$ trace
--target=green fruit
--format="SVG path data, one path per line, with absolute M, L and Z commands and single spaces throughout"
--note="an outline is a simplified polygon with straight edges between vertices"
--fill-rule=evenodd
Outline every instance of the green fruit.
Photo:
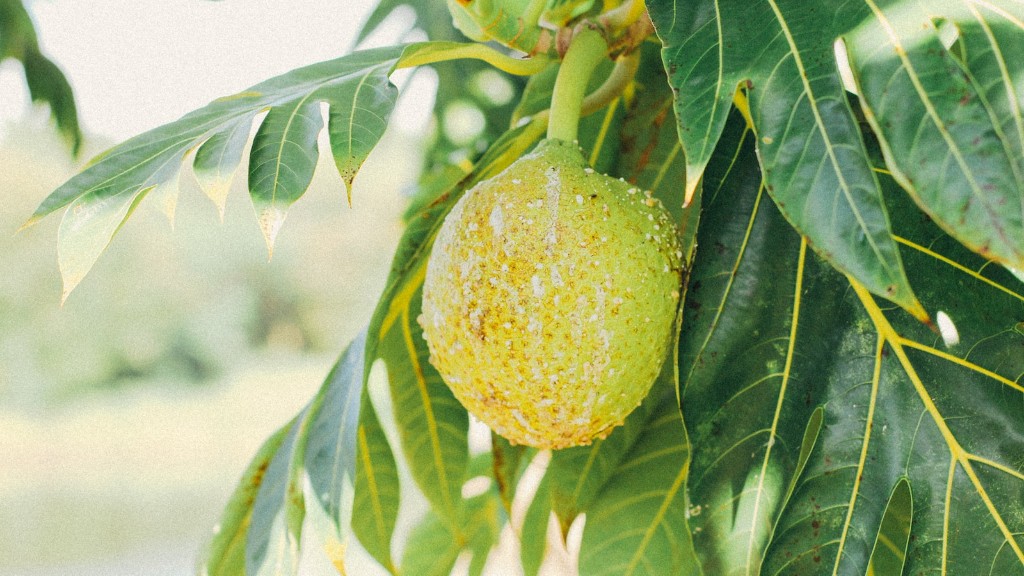
M 676 228 L 660 202 L 629 184 L 592 171 L 576 145 L 550 138 L 492 179 L 477 184 L 455 205 L 440 229 L 427 265 L 420 322 L 431 353 L 431 361 L 455 395 L 469 411 L 511 442 L 552 449 L 592 443 L 619 425 L 647 394 L 660 369 L 671 339 L 681 282 L 681 254 Z

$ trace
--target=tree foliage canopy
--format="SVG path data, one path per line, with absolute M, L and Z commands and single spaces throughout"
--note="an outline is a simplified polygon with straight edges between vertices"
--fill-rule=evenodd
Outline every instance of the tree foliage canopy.
M 554 452 L 519 535 L 525 572 L 535 575 L 544 553 L 547 518 L 553 512 L 564 530 L 584 513 L 580 574 L 1024 574 L 1024 104 L 1024 6 L 1018 0 L 868 0 L 840 3 L 817 0 L 518 0 L 381 1 L 359 36 L 363 39 L 401 5 L 411 9 L 431 41 L 358 51 L 268 80 L 113 147 L 43 201 L 31 221 L 66 207 L 58 239 L 66 295 L 83 277 L 139 202 L 152 193 L 175 197 L 179 171 L 189 166 L 220 210 L 232 175 L 242 170 L 269 247 L 290 205 L 304 195 L 318 157 L 317 136 L 326 128 L 335 163 L 347 186 L 383 134 L 398 94 L 388 76 L 400 67 L 433 66 L 440 78 L 435 113 L 469 102 L 487 119 L 462 164 L 449 162 L 460 145 L 441 130 L 434 137 L 386 287 L 364 335 L 350 345 L 309 405 L 265 444 L 239 484 L 204 560 L 204 574 L 294 574 L 304 523 L 317 527 L 329 543 L 344 542 L 350 532 L 391 574 L 448 574 L 461 552 L 472 554 L 470 573 L 478 575 L 508 518 L 518 482 L 536 453 L 494 435 L 489 452 L 469 452 L 469 417 L 433 368 L 417 322 L 426 259 L 439 224 L 464 191 L 508 166 L 543 136 L 559 61 L 577 23 L 591 21 L 609 33 L 609 58 L 591 82 L 578 137 L 594 168 L 653 191 L 677 218 L 688 264 L 676 349 L 644 404 L 604 441 Z M 392 553 L 400 490 L 399 461 L 432 506 L 398 558 Z M 381 413 L 365 387 L 371 366 L 379 359 L 386 367 L 394 414 Z M 501 103 L 464 87 L 493 70 L 507 76 L 515 98 Z M 0 33 L 0 53 L 29 61 L 34 39 L 11 21 Z M 463 497 L 467 479 L 489 478 L 487 490 Z M 59 123 L 68 128 L 75 117 L 52 98 Z M 392 418 L 398 431 L 396 445 L 383 432 Z

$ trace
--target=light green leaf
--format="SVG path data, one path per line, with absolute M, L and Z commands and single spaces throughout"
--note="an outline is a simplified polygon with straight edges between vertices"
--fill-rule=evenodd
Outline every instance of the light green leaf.
M 232 164 L 248 120 L 263 111 L 269 111 L 255 138 L 249 166 L 250 189 L 265 235 L 272 240 L 289 204 L 303 194 L 316 159 L 315 139 L 321 123 L 320 103 L 325 103 L 334 114 L 336 130 L 330 131 L 332 138 L 345 138 L 346 176 L 368 155 L 393 107 L 395 88 L 386 81 L 403 47 L 390 47 L 352 53 L 341 58 L 304 67 L 266 81 L 236 95 L 220 99 L 177 120 L 133 138 L 109 150 L 48 196 L 35 211 L 28 224 L 68 205 L 58 245 L 66 294 L 83 278 L 144 192 L 173 178 L 186 154 L 219 134 L 223 140 L 203 153 L 200 174 L 223 174 Z M 369 91 L 383 93 L 371 99 Z
M 284 576 L 297 573 L 302 526 L 305 514 L 302 480 L 302 456 L 304 448 L 306 421 L 310 413 L 307 407 L 292 424 L 276 453 L 270 461 L 253 503 L 249 528 L 246 534 L 245 555 L 245 573 L 254 576 Z
M 1024 11 L 1017 2 L 976 3 L 966 0 L 930 5 L 867 2 L 873 17 L 846 37 L 848 53 L 862 99 L 863 111 L 879 139 L 889 169 L 898 182 L 947 232 L 984 257 L 1018 268 L 1024 265 L 1024 163 L 1022 154 L 1024 86 Z M 944 29 L 958 34 L 955 50 L 947 49 L 942 37 Z
M 357 465 L 351 529 L 368 552 L 393 575 L 397 570 L 391 558 L 391 539 L 394 531 L 400 500 L 400 489 L 397 466 L 391 449 L 365 387 L 362 394 L 357 435 Z
M 393 323 L 382 326 L 378 351 L 387 368 L 396 421 L 405 456 L 413 476 L 441 519 L 448 523 L 452 533 L 459 533 L 458 517 L 461 488 L 466 476 L 468 415 L 429 361 L 429 352 L 416 319 L 420 315 L 421 301 L 420 290 L 416 290 Z
M 693 197 L 723 131 L 734 97 L 756 133 L 759 158 L 768 191 L 790 223 L 809 240 L 809 245 L 832 265 L 858 279 L 872 292 L 890 299 L 923 320 L 928 316 L 915 297 L 905 274 L 897 246 L 890 236 L 890 226 L 878 183 L 840 77 L 832 46 L 836 38 L 868 17 L 867 9 L 857 3 L 838 4 L 824 1 L 653 0 L 649 3 L 651 16 L 664 44 L 663 57 L 676 98 L 675 103 L 679 137 L 686 160 L 686 198 Z
M 268 251 L 272 253 L 275 240 L 286 214 L 287 208 L 305 192 L 311 182 L 318 158 L 317 137 L 323 126 L 319 101 L 309 101 L 308 97 L 272 108 L 255 135 L 250 156 L 248 179 L 250 193 L 260 226 L 267 243 Z
M 421 576 L 448 576 L 460 554 L 466 549 L 473 554 L 468 572 L 472 576 L 478 576 L 505 520 L 496 494 L 492 490 L 484 494 L 464 501 L 463 520 L 458 532 L 453 532 L 449 524 L 432 511 L 413 529 L 406 544 L 402 567 L 402 574 Z
M 321 408 L 311 420 L 305 450 L 305 468 L 316 499 L 333 524 L 336 537 L 341 540 L 343 526 L 348 524 L 347 512 L 344 508 L 344 495 L 354 484 L 356 476 L 358 425 L 360 401 L 364 385 L 364 361 L 366 334 L 364 330 L 347 348 L 326 379 Z
M 252 517 L 252 507 L 271 461 L 294 424 L 294 421 L 281 428 L 265 441 L 245 471 L 213 531 L 213 535 L 202 556 L 197 573 L 212 576 L 245 576 L 245 544 Z
M 643 428 L 640 438 L 617 467 L 588 510 L 580 553 L 579 566 L 580 576 L 630 576 L 692 573 L 692 551 L 687 529 L 684 484 L 688 470 L 686 437 L 674 394 L 669 394 Z
M 201 189 L 214 203 L 223 222 L 226 203 L 226 198 L 248 141 L 255 114 L 241 117 L 223 131 L 215 133 L 197 149 L 193 165 L 193 170 Z
M 408 226 L 399 244 L 387 284 L 371 320 L 367 337 L 365 367 L 387 353 L 394 363 L 403 363 L 405 372 L 395 373 L 395 392 L 412 404 L 412 414 L 401 415 L 407 447 L 419 435 L 435 452 L 425 453 L 409 460 L 414 476 L 420 484 L 438 480 L 443 473 L 447 487 L 429 486 L 426 491 L 441 508 L 441 518 L 450 523 L 455 493 L 461 498 L 461 482 L 452 482 L 464 475 L 464 456 L 457 456 L 454 463 L 448 463 L 439 443 L 440 436 L 431 437 L 428 414 L 434 418 L 434 433 L 451 434 L 451 422 L 437 420 L 432 393 L 446 394 L 437 387 L 439 379 L 423 388 L 419 373 L 411 368 L 413 362 L 428 369 L 432 379 L 436 376 L 426 359 L 424 343 L 411 335 L 414 329 L 412 307 L 419 307 L 419 293 L 432 240 L 444 217 L 465 190 L 479 180 L 493 176 L 525 152 L 543 132 L 543 124 L 531 123 L 510 131 L 481 158 L 473 172 L 448 191 L 443 193 L 410 217 Z M 368 396 L 364 391 L 360 414 L 357 453 L 357 473 L 353 515 L 353 530 L 372 556 L 392 572 L 396 570 L 390 556 L 390 544 L 398 508 L 399 480 L 393 454 Z M 444 403 L 444 418 L 460 419 L 458 411 L 463 409 Z M 408 353 L 410 339 L 417 355 Z M 465 438 L 454 440 L 464 446 Z M 430 404 L 424 404 L 423 390 Z

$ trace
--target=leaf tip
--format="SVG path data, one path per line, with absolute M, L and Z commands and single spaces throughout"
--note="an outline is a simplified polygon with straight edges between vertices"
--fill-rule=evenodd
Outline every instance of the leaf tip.
M 232 178 L 211 177 L 204 174 L 197 173 L 196 178 L 199 183 L 199 187 L 207 197 L 214 205 L 217 210 L 220 221 L 222 224 L 225 218 L 227 197 L 232 183 Z
M 260 227 L 267 245 L 268 253 L 268 260 L 272 259 L 276 238 L 285 219 L 287 213 L 271 206 L 260 211 L 258 218 Z
M 693 170 L 687 170 L 687 176 L 683 208 L 688 208 L 700 187 L 702 179 L 702 172 L 696 170 L 695 166 Z M 692 177 L 690 176 L 691 172 L 696 172 L 696 175 Z
M 63 307 L 71 293 L 78 285 L 85 275 L 80 274 L 67 274 L 62 271 L 62 292 L 60 302 L 61 307 Z
M 24 222 L 15 232 L 15 234 L 19 234 L 23 231 L 33 226 L 40 221 L 42 217 L 38 214 L 34 214 Z

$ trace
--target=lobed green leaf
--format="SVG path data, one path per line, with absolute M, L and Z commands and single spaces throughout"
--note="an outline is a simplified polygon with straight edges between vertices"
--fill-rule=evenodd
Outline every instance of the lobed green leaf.
M 663 57 L 674 93 L 678 133 L 686 160 L 687 199 L 694 195 L 724 129 L 734 96 L 757 136 L 757 149 L 767 189 L 788 221 L 808 239 L 811 247 L 838 269 L 854 276 L 874 293 L 890 299 L 922 319 L 928 318 L 910 288 L 897 246 L 890 236 L 890 226 L 876 175 L 872 169 L 853 111 L 849 106 L 833 52 L 834 39 L 867 18 L 867 10 L 860 4 L 771 0 L 748 2 L 721 0 L 651 0 L 650 13 L 663 43 Z
M 920 215 L 892 180 L 884 179 L 887 207 L 901 225 L 895 240 L 905 248 L 907 269 L 914 273 L 923 303 L 953 320 L 957 337 L 947 325 L 941 337 L 899 309 L 880 305 L 863 285 L 814 257 L 763 194 L 749 132 L 736 120 L 723 140 L 740 150 L 722 149 L 722 165 L 709 167 L 704 212 L 697 245 L 704 246 L 691 275 L 681 361 L 686 380 L 682 407 L 694 451 L 689 486 L 691 526 L 703 572 L 717 574 L 866 573 L 877 543 L 893 534 L 885 517 L 890 496 L 905 481 L 912 496 L 896 506 L 912 506 L 905 566 L 906 573 L 977 574 L 980 565 L 993 574 L 1024 574 L 1024 503 L 1024 443 L 1020 406 L 1024 404 L 1024 332 L 1017 327 L 1024 315 L 1024 298 L 1010 274 L 972 254 Z
M 976 3 L 965 1 L 924 6 L 868 2 L 872 18 L 846 36 L 848 51 L 866 117 L 877 135 L 888 167 L 898 182 L 944 230 L 984 257 L 1017 268 L 1024 266 L 1024 185 L 1024 123 L 1021 112 L 1024 101 L 1024 63 L 1019 56 L 1024 48 L 1024 10 L 1015 2 Z M 944 32 L 955 34 L 956 42 L 947 49 Z

